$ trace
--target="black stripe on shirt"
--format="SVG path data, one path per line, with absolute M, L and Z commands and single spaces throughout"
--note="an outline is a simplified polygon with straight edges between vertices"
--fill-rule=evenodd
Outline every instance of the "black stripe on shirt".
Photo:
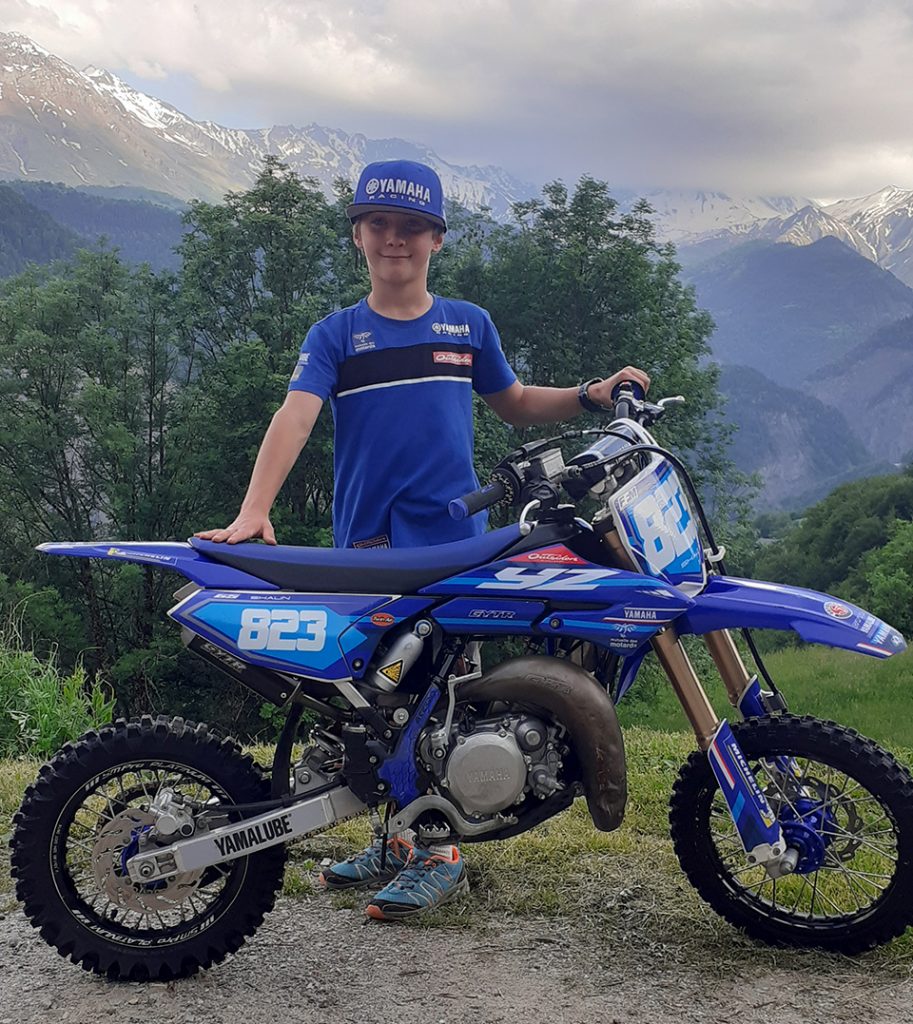
M 340 394 L 369 386 L 437 376 L 473 378 L 473 365 L 477 352 L 471 344 L 433 341 L 425 344 L 371 351 L 354 355 L 344 360 L 339 369 L 336 393 Z

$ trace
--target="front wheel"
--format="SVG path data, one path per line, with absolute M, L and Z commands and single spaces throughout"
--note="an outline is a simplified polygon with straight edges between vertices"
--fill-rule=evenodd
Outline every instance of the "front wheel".
M 893 939 L 913 921 L 913 777 L 890 754 L 852 730 L 813 718 L 784 715 L 734 724 L 732 730 L 781 827 L 787 846 L 799 854 L 795 872 L 774 880 L 762 866 L 750 866 L 705 753 L 694 753 L 682 768 L 674 788 L 670 811 L 671 834 L 676 853 L 686 876 L 704 900 L 728 921 L 767 943 L 822 947 L 853 955 Z
M 86 969 L 116 979 L 163 980 L 190 975 L 236 951 L 262 921 L 282 883 L 286 850 L 279 846 L 209 868 L 180 873 L 149 884 L 134 884 L 125 865 L 137 848 L 138 837 L 156 823 L 149 807 L 164 786 L 190 807 L 206 809 L 267 799 L 268 793 L 259 768 L 231 742 L 183 719 L 144 719 L 107 726 L 67 745 L 41 770 L 38 779 L 27 789 L 11 840 L 12 871 L 24 912 L 46 941 Z

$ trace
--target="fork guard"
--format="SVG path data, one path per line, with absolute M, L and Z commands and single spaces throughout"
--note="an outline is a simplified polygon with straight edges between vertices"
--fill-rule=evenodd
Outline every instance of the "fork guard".
M 623 820 L 627 797 L 626 764 L 623 738 L 612 701 L 591 675 L 569 661 L 531 655 L 505 661 L 479 678 L 461 685 L 457 692 L 458 700 L 477 703 L 491 701 L 519 702 L 539 708 L 553 716 L 568 730 L 576 757 L 580 764 L 589 812 L 596 827 L 605 832 L 616 830 Z

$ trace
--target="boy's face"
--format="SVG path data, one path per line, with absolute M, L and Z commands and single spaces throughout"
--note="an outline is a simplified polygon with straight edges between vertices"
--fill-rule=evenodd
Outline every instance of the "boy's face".
M 426 280 L 431 253 L 441 250 L 444 234 L 431 222 L 420 216 L 408 212 L 378 211 L 362 215 L 353 226 L 353 238 L 356 246 L 365 254 L 372 280 L 376 278 L 390 284 L 408 285 L 418 279 Z

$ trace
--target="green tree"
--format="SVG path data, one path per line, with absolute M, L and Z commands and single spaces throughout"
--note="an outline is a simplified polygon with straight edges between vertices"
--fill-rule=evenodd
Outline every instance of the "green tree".
M 180 249 L 183 261 L 181 276 L 186 349 L 194 365 L 197 398 L 191 415 L 198 444 L 194 462 L 196 474 L 207 500 L 196 529 L 229 522 L 241 503 L 260 442 L 271 417 L 282 401 L 302 341 L 312 323 L 366 291 L 366 275 L 355 258 L 344 207 L 348 194 L 345 182 L 337 182 L 337 198 L 330 203 L 312 179 L 302 179 L 274 158 L 269 158 L 250 191 L 229 194 L 221 206 L 195 201 L 185 216 L 187 235 Z M 321 417 L 303 454 L 277 500 L 273 520 L 284 542 L 327 543 L 332 493 L 332 426 L 327 415 Z
M 909 468 L 902 473 L 859 480 L 843 485 L 807 511 L 800 523 L 779 542 L 765 547 L 758 556 L 755 571 L 762 578 L 785 582 L 851 597 L 845 590 L 848 579 L 867 553 L 883 548 L 890 538 L 894 522 L 913 520 L 913 469 Z
M 848 590 L 856 602 L 892 624 L 908 636 L 913 635 L 913 522 L 896 519 L 889 525 L 889 539 L 882 547 L 868 551 L 848 580 Z

